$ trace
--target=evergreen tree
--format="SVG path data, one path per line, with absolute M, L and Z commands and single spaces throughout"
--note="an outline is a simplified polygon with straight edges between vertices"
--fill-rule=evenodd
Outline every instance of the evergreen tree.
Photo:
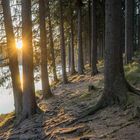
M 49 83 L 48 71 L 47 56 L 46 37 L 46 29 L 45 14 L 45 1 L 43 0 L 39 0 L 39 12 L 40 28 L 40 39 L 41 55 L 41 72 L 42 90 L 44 99 L 45 99 L 52 96 L 52 95 Z
M 27 118 L 31 116 L 37 112 L 37 106 L 35 96 L 34 78 L 33 69 L 34 69 L 33 64 L 33 54 L 32 37 L 32 30 L 31 13 L 31 0 L 22 0 L 22 31 L 23 49 L 23 63 L 22 61 L 23 65 L 23 110 L 22 117 L 23 119 Z
M 64 30 L 64 26 L 63 11 L 63 7 L 62 0 L 59 0 L 60 10 L 60 39 L 61 37 L 60 41 L 61 51 L 61 56 L 62 70 L 62 75 L 63 83 L 66 84 L 67 84 L 68 81 L 66 71 L 66 59 L 65 44 Z
M 76 2 L 77 7 L 78 21 L 78 28 L 77 26 L 78 30 L 78 74 L 84 74 L 83 68 L 84 69 L 83 57 L 83 53 L 82 38 L 82 1 L 81 0 L 77 0 L 77 4 Z
M 97 65 L 97 17 L 96 13 L 97 9 L 97 1 L 96 0 L 92 0 L 92 8 L 91 13 L 92 19 L 91 17 L 92 21 L 91 28 L 92 29 L 91 34 L 92 32 L 91 41 L 91 75 L 93 76 L 97 74 L 98 72 L 97 67 L 96 63 Z
M 53 38 L 52 25 L 51 17 L 49 5 L 49 0 L 46 2 L 47 6 L 47 10 L 48 14 L 47 12 L 48 17 L 49 31 L 50 44 L 50 48 L 52 61 L 52 65 L 53 71 L 54 81 L 58 82 L 56 81 L 58 81 L 56 67 L 55 56 L 54 45 Z
M 11 14 L 9 0 L 2 0 L 3 11 L 4 15 L 4 19 L 6 35 L 7 41 L 8 52 L 9 62 L 9 66 L 11 74 L 12 84 L 13 88 L 14 100 L 15 109 L 16 117 L 20 117 L 19 116 L 22 110 L 22 94 L 20 78 L 18 63 L 18 56 L 16 46 L 15 40 L 15 36 L 13 30 Z
M 129 63 L 132 59 L 133 52 L 134 46 L 133 41 L 134 43 L 134 38 L 133 38 L 134 36 L 134 32 L 133 34 L 134 28 L 133 19 L 134 13 L 133 15 L 134 8 L 133 10 L 134 1 L 132 0 L 125 0 L 125 51 L 126 59 L 126 63 Z

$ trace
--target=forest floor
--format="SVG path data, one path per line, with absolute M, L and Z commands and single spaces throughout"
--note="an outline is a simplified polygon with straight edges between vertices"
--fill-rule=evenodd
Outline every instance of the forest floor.
M 94 114 L 81 119 L 77 120 L 81 115 L 85 113 L 88 108 L 94 106 L 100 97 L 103 91 L 103 69 L 102 64 L 99 64 L 100 68 L 100 72 L 97 76 L 91 77 L 90 75 L 90 71 L 86 69 L 86 75 L 80 75 L 82 76 L 77 75 L 69 77 L 70 83 L 66 85 L 58 84 L 53 88 L 52 92 L 53 90 L 54 97 L 45 101 L 38 99 L 38 104 L 45 113 L 37 114 L 31 118 L 24 121 L 19 125 L 15 127 L 13 124 L 14 120 L 10 118 L 0 129 L 0 140 L 140 140 L 140 118 L 139 120 L 140 115 L 135 110 L 135 106 L 140 106 L 140 97 L 133 95 L 131 92 L 126 107 L 112 106 L 101 110 Z M 140 88 L 140 70 L 139 61 L 125 66 L 126 74 L 127 79 L 134 85 L 138 88 Z M 89 92 L 87 87 L 90 85 L 94 85 L 95 89 Z

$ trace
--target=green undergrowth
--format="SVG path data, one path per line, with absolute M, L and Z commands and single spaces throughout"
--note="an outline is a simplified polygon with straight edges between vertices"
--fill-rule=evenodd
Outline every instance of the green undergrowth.
M 6 114 L 4 114 L 0 115 L 0 128 L 2 128 L 4 126 L 8 125 L 11 119 L 12 121 L 15 115 L 13 111 L 12 113 Z
M 126 78 L 131 84 L 135 85 L 140 83 L 140 64 L 138 62 L 135 62 L 128 64 L 125 66 L 125 70 Z
M 39 98 L 42 96 L 42 92 L 43 91 L 39 90 L 35 92 L 36 97 Z
M 98 60 L 98 64 L 97 62 L 98 67 L 103 67 L 104 65 L 104 61 L 105 60 L 102 59 Z
M 136 51 L 135 53 L 134 51 L 134 57 L 139 59 L 140 57 L 140 51 Z

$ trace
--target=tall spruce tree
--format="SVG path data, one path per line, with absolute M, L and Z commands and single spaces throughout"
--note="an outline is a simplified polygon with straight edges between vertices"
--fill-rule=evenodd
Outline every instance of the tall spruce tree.
M 93 76 L 97 74 L 98 72 L 97 67 L 96 63 L 97 65 L 97 17 L 96 13 L 97 9 L 97 0 L 92 0 L 92 5 L 91 16 L 92 16 L 91 20 L 92 18 L 91 23 L 92 23 L 91 26 L 91 31 L 92 29 L 91 34 L 92 34 L 91 39 L 91 75 Z
M 133 20 L 134 13 L 134 9 L 133 4 L 134 6 L 134 1 L 132 0 L 125 0 L 125 49 L 126 63 L 129 63 L 132 59 L 134 46 L 133 41 L 134 43 L 134 37 L 133 39 L 134 35 L 134 31 L 133 33 L 134 29 L 133 25 L 134 21 L 133 23 L 134 19 Z
M 60 10 L 60 43 L 61 49 L 60 47 L 61 51 L 61 56 L 62 70 L 62 75 L 63 83 L 66 84 L 67 84 L 68 81 L 66 71 L 66 53 L 65 48 L 66 50 L 65 46 L 65 42 L 64 31 L 64 26 L 63 11 L 63 7 L 62 0 L 59 0 Z
M 31 13 L 31 0 L 22 0 L 22 33 L 23 47 L 22 51 L 23 51 L 23 85 L 23 111 L 22 115 L 23 119 L 27 118 L 31 116 L 36 113 L 37 109 L 37 106 L 35 96 L 34 78 L 33 69 L 34 71 L 33 62 L 33 54 L 32 37 L 32 30 Z
M 52 96 L 52 94 L 49 83 L 48 71 L 47 56 L 46 37 L 47 37 L 46 32 L 46 27 L 45 14 L 46 16 L 45 11 L 45 1 L 43 0 L 39 0 L 39 13 L 40 29 L 40 40 L 41 56 L 41 76 L 42 86 L 43 98 L 45 99 Z
M 82 0 L 77 0 L 77 4 L 76 2 L 77 7 L 78 21 L 78 74 L 84 74 L 84 70 L 83 72 L 84 68 L 83 55 L 82 37 Z
M 53 73 L 54 81 L 57 82 L 58 80 L 56 67 L 55 56 L 54 44 L 53 37 L 53 33 L 52 29 L 53 31 L 52 26 L 51 15 L 49 5 L 49 0 L 47 0 L 46 3 L 47 10 L 48 14 L 47 12 L 48 17 L 49 31 L 50 46 L 51 57 L 52 61 L 52 65 Z
M 11 74 L 12 84 L 13 88 L 14 100 L 15 109 L 16 117 L 20 117 L 19 116 L 22 110 L 22 94 L 20 78 L 18 63 L 18 56 L 16 47 L 14 31 L 13 32 L 13 28 L 11 14 L 10 5 L 9 0 L 2 0 L 2 4 L 4 17 L 4 21 L 6 34 L 7 42 L 8 52 L 9 62 L 9 66 Z
M 71 75 L 75 74 L 76 73 L 75 66 L 75 55 L 74 40 L 74 32 L 73 17 L 73 12 L 72 5 L 72 1 L 70 0 L 70 48 L 71 54 L 70 52 L 71 58 L 70 56 L 71 61 L 70 66 L 70 71 Z

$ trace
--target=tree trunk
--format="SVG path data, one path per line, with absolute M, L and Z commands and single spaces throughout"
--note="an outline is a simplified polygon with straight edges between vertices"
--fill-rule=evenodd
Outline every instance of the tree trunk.
M 102 3 L 102 7 L 103 21 L 103 26 L 102 39 L 102 58 L 104 58 L 105 44 L 105 1 L 103 1 Z
M 126 63 L 128 63 L 132 60 L 133 48 L 134 47 L 133 42 L 133 34 L 134 36 L 133 29 L 133 3 L 134 5 L 133 0 L 125 0 L 125 51 L 126 59 Z
M 27 118 L 36 113 L 37 109 L 37 106 L 35 96 L 34 78 L 33 71 L 33 54 L 32 37 L 32 31 L 31 14 L 31 0 L 22 0 L 22 30 L 23 48 L 23 115 L 23 119 Z
M 71 47 L 70 40 L 69 38 L 68 47 L 68 68 L 70 74 L 71 68 Z
M 102 35 L 99 36 L 98 47 L 98 52 L 97 50 L 98 54 L 98 58 L 100 59 L 104 58 L 102 57 L 103 47 L 103 39 Z
M 62 2 L 63 1 L 59 0 L 60 8 L 60 36 L 61 40 L 60 38 L 61 51 L 61 55 L 62 69 L 62 75 L 63 83 L 66 84 L 67 84 L 68 81 L 66 71 L 66 55 L 65 46 L 64 31 L 64 26 L 63 15 Z
M 49 27 L 49 32 L 50 44 L 50 48 L 52 60 L 52 65 L 53 71 L 54 81 L 58 82 L 56 81 L 58 81 L 56 69 L 55 57 L 54 48 L 53 36 L 52 29 L 51 17 L 50 12 L 49 5 L 47 5 L 48 13 Z M 48 2 L 47 4 L 49 4 Z
M 91 75 L 93 76 L 97 74 L 98 72 L 97 67 L 96 63 L 97 65 L 97 21 L 96 12 L 97 8 L 96 10 L 97 5 L 97 1 L 96 0 L 92 0 L 92 14 L 91 12 L 92 20 L 92 25 L 91 23 L 92 29 L 91 27 L 92 31 L 92 35 L 91 38 L 92 36 L 91 49 Z
M 111 104 L 115 103 L 122 104 L 126 103 L 127 97 L 127 92 L 126 81 L 124 75 L 123 65 L 122 58 L 122 33 L 121 28 L 122 24 L 121 20 L 122 20 L 121 4 L 121 0 L 106 0 L 106 23 L 105 42 L 105 85 L 104 92 L 103 96 L 105 101 L 107 104 Z
M 14 98 L 15 110 L 16 116 L 17 118 L 20 114 L 22 110 L 22 94 L 20 78 L 18 63 L 18 56 L 16 47 L 15 38 L 13 30 L 11 15 L 10 8 L 9 0 L 2 0 L 2 4 L 4 16 L 4 21 L 6 34 L 7 42 L 8 51 L 9 63 L 11 64 L 9 64 L 11 75 L 13 90 Z
M 87 42 L 88 38 L 87 35 L 88 37 L 88 35 L 86 31 L 84 33 L 84 43 L 83 41 L 84 45 L 83 43 L 83 48 L 84 62 L 84 67 L 87 63 L 88 57 L 88 43 L 87 45 L 88 41 Z M 85 26 L 85 28 L 86 28 L 86 27 Z
M 89 18 L 89 48 L 88 52 L 89 58 L 89 65 L 91 68 L 91 0 L 88 0 L 88 10 L 89 16 L 88 14 Z
M 70 43 L 71 49 L 70 48 L 71 52 L 71 60 L 70 73 L 72 75 L 76 73 L 75 66 L 75 57 L 74 44 L 74 37 L 73 24 L 73 12 L 71 4 L 71 0 L 70 3 L 70 11 L 71 9 L 70 14 L 70 29 L 71 31 L 70 30 L 71 34 L 70 40 L 72 42 Z
M 77 0 L 77 4 L 78 12 L 77 10 L 78 14 L 78 74 L 84 74 L 83 68 L 84 70 L 83 57 L 83 53 L 82 38 L 82 1 L 81 0 Z
M 140 50 L 140 8 L 139 6 L 139 10 L 138 21 L 138 50 Z
M 49 82 L 48 72 L 47 55 L 46 39 L 46 29 L 45 14 L 46 16 L 45 11 L 45 1 L 43 0 L 39 0 L 39 16 L 40 24 L 39 22 L 40 26 L 40 40 L 41 56 L 41 76 L 42 84 L 43 98 L 46 99 L 52 96 L 52 91 L 51 93 Z

